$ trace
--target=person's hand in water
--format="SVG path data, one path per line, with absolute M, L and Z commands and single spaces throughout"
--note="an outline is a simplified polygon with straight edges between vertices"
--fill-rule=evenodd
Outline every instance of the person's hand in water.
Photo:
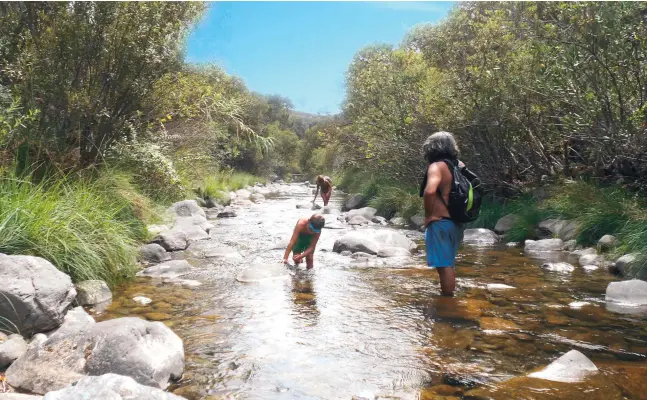
M 297 255 L 293 256 L 293 259 L 295 263 L 299 263 L 302 260 L 303 256 L 301 255 Z
M 282 263 L 286 265 L 289 265 L 289 263 L 288 259 L 282 259 Z

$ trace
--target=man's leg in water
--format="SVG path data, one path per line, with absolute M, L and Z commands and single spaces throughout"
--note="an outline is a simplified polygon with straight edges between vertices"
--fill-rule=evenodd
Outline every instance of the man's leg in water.
M 308 254 L 310 255 L 306 256 L 306 268 L 308 269 L 312 269 L 313 267 L 313 263 L 314 255 L 312 254 Z
M 328 203 L 331 195 L 331 191 L 327 192 L 329 193 L 324 193 L 322 192 L 321 196 L 323 200 L 324 206 L 327 206 Z
M 455 275 L 454 268 L 450 267 L 445 267 L 443 268 L 436 268 L 438 272 L 440 279 L 441 292 L 443 296 L 453 296 L 455 288 Z

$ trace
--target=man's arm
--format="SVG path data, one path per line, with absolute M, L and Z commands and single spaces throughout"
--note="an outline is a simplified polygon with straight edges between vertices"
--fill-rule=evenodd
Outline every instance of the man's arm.
M 297 241 L 300 230 L 300 221 L 298 221 L 294 229 L 292 236 L 284 254 L 283 260 L 286 264 L 289 256 L 289 255 Z
M 424 191 L 423 199 L 425 211 L 426 220 L 424 225 L 427 225 L 432 215 L 434 209 L 434 205 L 436 198 L 435 194 L 437 193 L 442 178 L 441 171 L 437 162 L 429 165 L 427 173 L 427 184 Z
M 321 234 L 322 233 L 318 233 L 316 234 L 315 234 L 313 239 L 309 247 L 299 256 L 294 259 L 296 260 L 300 260 L 313 253 L 314 253 L 317 243 Z

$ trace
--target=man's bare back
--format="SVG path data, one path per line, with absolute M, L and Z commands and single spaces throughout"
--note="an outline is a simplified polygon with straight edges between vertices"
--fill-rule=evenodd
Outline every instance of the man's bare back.
M 449 203 L 449 195 L 453 178 L 452 174 L 447 165 L 443 160 L 429 165 L 427 173 L 427 185 L 425 189 L 425 227 L 431 222 L 450 217 L 449 212 L 445 204 Z

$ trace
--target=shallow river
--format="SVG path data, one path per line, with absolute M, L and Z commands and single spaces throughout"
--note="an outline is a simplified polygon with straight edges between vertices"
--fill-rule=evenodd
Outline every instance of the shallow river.
M 184 379 L 170 389 L 190 400 L 230 398 L 251 399 L 349 399 L 354 398 L 444 399 L 491 398 L 478 389 L 497 391 L 496 383 L 546 365 L 565 352 L 575 348 L 589 357 L 603 371 L 602 378 L 568 395 L 562 384 L 531 386 L 524 384 L 503 390 L 497 398 L 587 398 L 647 399 L 647 316 L 608 311 L 604 302 L 605 287 L 615 278 L 600 270 L 587 274 L 580 268 L 569 274 L 542 271 L 541 261 L 528 258 L 517 248 L 461 248 L 457 271 L 457 293 L 454 299 L 440 297 L 437 272 L 425 268 L 422 250 L 406 268 L 364 268 L 351 264 L 349 258 L 331 252 L 334 240 L 352 228 L 324 230 L 318 247 L 313 271 L 298 269 L 294 275 L 283 279 L 251 283 L 236 282 L 236 275 L 250 265 L 278 263 L 284 250 L 268 250 L 275 242 L 289 237 L 298 217 L 311 212 L 294 207 L 312 196 L 309 188 L 302 186 L 302 195 L 269 199 L 261 204 L 237 208 L 238 217 L 216 220 L 211 240 L 193 244 L 186 252 L 174 254 L 175 258 L 185 257 L 195 268 L 195 272 L 184 278 L 202 281 L 201 287 L 189 288 L 142 278 L 116 291 L 114 304 L 97 320 L 133 315 L 166 323 L 185 341 L 186 367 Z M 204 252 L 217 245 L 236 247 L 245 260 L 205 259 Z M 484 287 L 491 282 L 515 286 L 515 290 L 489 291 Z M 130 299 L 138 294 L 152 298 L 153 303 L 143 307 Z M 421 245 L 422 234 L 414 231 L 405 231 Z M 568 305 L 574 302 L 589 302 L 578 309 Z M 342 199 L 333 197 L 332 204 L 339 207 Z M 336 215 L 326 215 L 328 222 L 336 221 Z M 373 226 L 359 229 L 391 229 Z

